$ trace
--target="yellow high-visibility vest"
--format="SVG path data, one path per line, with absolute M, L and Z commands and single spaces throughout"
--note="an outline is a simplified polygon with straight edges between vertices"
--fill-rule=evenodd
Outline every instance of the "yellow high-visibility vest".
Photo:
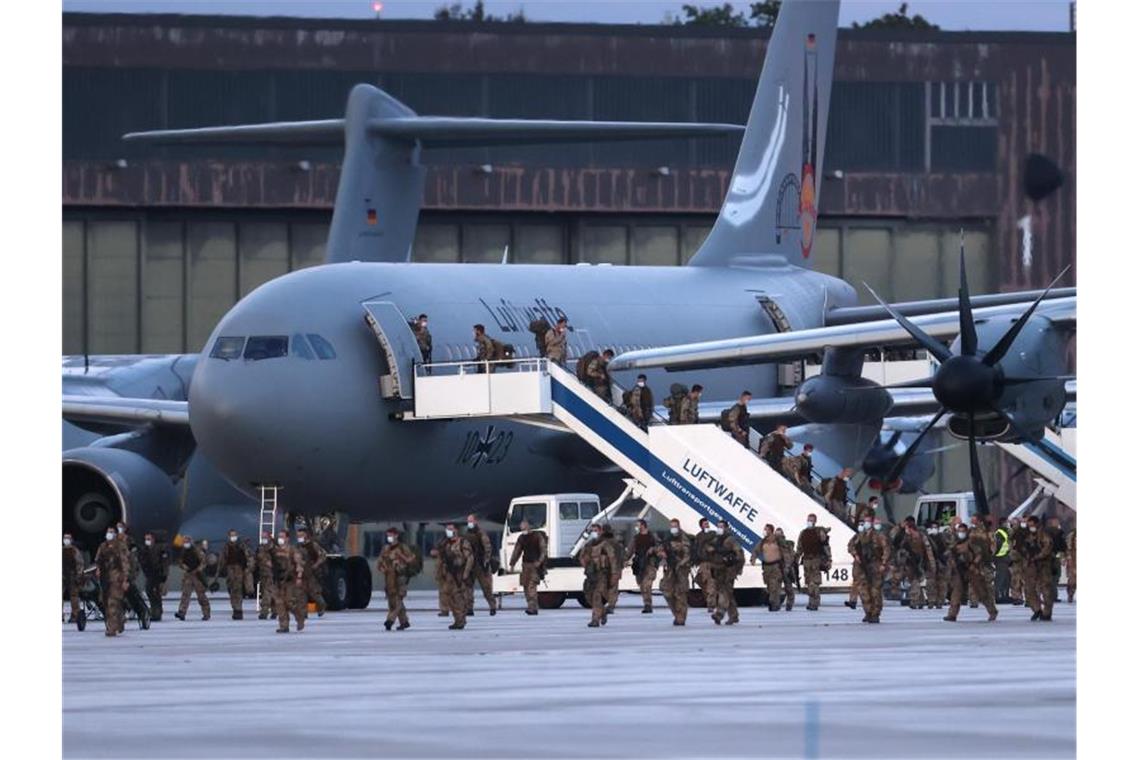
M 1007 530 L 1004 528 L 998 528 L 995 532 L 995 536 L 999 537 L 999 545 L 994 557 L 998 558 L 1006 556 L 1009 552 L 1011 547 Z

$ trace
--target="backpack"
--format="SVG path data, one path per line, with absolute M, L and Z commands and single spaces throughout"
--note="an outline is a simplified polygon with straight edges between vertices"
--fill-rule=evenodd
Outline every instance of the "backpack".
M 1052 545 L 1052 550 L 1054 554 L 1061 553 L 1065 553 L 1067 550 L 1064 535 L 1062 531 L 1056 531 L 1052 537 L 1053 544 Z
M 668 419 L 670 424 L 676 424 L 680 421 L 681 403 L 688 392 L 687 386 L 679 383 L 675 383 L 670 386 L 670 396 L 663 401 L 664 406 L 668 409 Z
M 600 356 L 596 350 L 591 350 L 580 357 L 576 365 L 576 374 L 580 382 L 587 385 L 590 381 L 587 371 L 591 362 Z
M 411 561 L 406 565 L 405 572 L 405 576 L 409 579 L 418 575 L 423 571 L 423 558 L 422 554 L 418 548 L 409 546 L 413 557 Z
M 546 357 L 546 352 L 544 336 L 550 328 L 548 321 L 544 318 L 539 318 L 531 321 L 528 326 L 528 330 L 534 334 L 537 349 L 540 357 Z
M 623 391 L 622 396 L 622 404 L 627 410 L 630 408 L 631 404 L 632 389 L 628 389 Z
M 722 430 L 731 433 L 732 429 L 730 418 L 732 407 L 727 407 L 721 411 L 719 424 Z
M 491 359 L 497 361 L 513 359 L 515 355 L 515 350 L 513 345 L 504 343 L 495 339 L 491 339 L 492 349 Z M 512 363 L 500 365 L 501 366 L 509 368 L 515 365 Z

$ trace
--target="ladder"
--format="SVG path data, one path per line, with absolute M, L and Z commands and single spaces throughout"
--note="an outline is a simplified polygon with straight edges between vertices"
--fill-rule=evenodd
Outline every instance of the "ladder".
M 258 539 L 268 531 L 271 542 L 275 534 L 279 492 L 281 487 L 277 485 L 259 485 L 260 506 Z M 260 610 L 260 599 L 263 585 L 260 581 L 257 585 L 256 608 Z

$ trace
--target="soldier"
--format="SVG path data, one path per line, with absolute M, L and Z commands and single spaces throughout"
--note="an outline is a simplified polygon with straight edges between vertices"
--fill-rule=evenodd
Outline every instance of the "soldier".
M 775 534 L 773 525 L 765 524 L 763 538 L 754 548 L 750 560 L 750 564 L 754 565 L 759 557 L 761 562 L 763 579 L 767 590 L 769 611 L 778 611 L 780 607 L 780 590 L 784 570 L 782 546 Z
M 699 521 L 699 531 L 692 541 L 691 552 L 691 562 L 697 563 L 696 584 L 705 597 L 707 610 L 710 615 L 715 611 L 717 597 L 716 584 L 712 569 L 712 562 L 710 550 L 711 543 L 717 532 L 711 526 L 708 519 L 702 517 Z
M 547 331 L 544 337 L 546 356 L 547 360 L 564 367 L 567 348 L 567 338 L 568 322 L 566 317 L 560 317 L 553 328 Z
M 759 455 L 769 466 L 777 472 L 786 475 L 784 468 L 784 461 L 786 453 L 792 446 L 792 442 L 787 433 L 787 428 L 786 424 L 780 424 L 763 438 L 759 447 Z
M 670 524 L 670 535 L 665 541 L 657 544 L 655 551 L 664 568 L 660 585 L 660 589 L 674 617 L 673 626 L 684 626 L 687 618 L 691 553 L 691 543 L 689 537 L 684 534 L 677 519 L 671 519 Z
M 712 557 L 712 570 L 717 593 L 717 607 L 713 615 L 714 622 L 719 626 L 723 617 L 727 616 L 726 624 L 730 625 L 740 622 L 734 594 L 735 579 L 741 573 L 744 563 L 744 554 L 743 550 L 729 532 L 727 521 L 722 518 L 718 523 L 715 536 L 707 549 Z
M 612 384 L 608 369 L 609 362 L 614 356 L 613 350 L 605 349 L 602 353 L 592 358 L 586 365 L 585 373 L 595 394 L 608 403 L 612 403 Z
M 652 391 L 648 388 L 646 375 L 638 374 L 634 388 L 630 390 L 627 406 L 628 413 L 633 422 L 643 430 L 647 430 L 649 422 L 652 418 L 654 406 Z
M 475 324 L 473 328 L 474 330 L 474 342 L 476 346 L 476 353 L 475 360 L 480 363 L 477 368 L 477 373 L 485 373 L 489 371 L 489 366 L 487 362 L 493 361 L 495 352 L 493 343 L 490 337 L 486 335 L 485 326 L 481 324 Z
M 225 571 L 227 588 L 232 610 L 232 619 L 237 620 L 243 619 L 243 611 L 242 606 L 244 594 L 244 582 L 249 559 L 246 549 L 239 541 L 239 537 L 236 530 L 231 529 L 228 534 L 228 541 L 223 547 L 221 561 Z
M 1010 604 L 1011 558 L 1010 553 L 1012 548 L 1009 528 L 1007 519 L 1003 517 L 999 520 L 997 529 L 993 532 L 993 539 L 995 546 L 994 558 L 995 576 L 995 603 L 1000 604 Z
M 112 528 L 108 528 L 105 534 L 105 541 L 98 548 L 95 556 L 96 576 L 99 580 L 102 592 L 103 607 L 106 630 L 104 635 L 112 637 L 123 631 L 123 599 L 128 587 L 127 573 L 129 564 L 122 551 L 122 545 L 117 539 L 118 533 Z
M 446 594 L 446 572 L 445 565 L 442 558 L 442 548 L 447 541 L 447 537 L 443 536 L 437 542 L 430 551 L 430 556 L 435 559 L 434 578 L 437 586 L 438 606 L 437 617 L 448 617 L 450 614 L 448 602 Z
M 1047 519 L 1046 531 L 1053 542 L 1053 557 L 1052 576 L 1053 582 L 1049 587 L 1054 604 L 1059 594 L 1058 584 L 1065 559 L 1066 549 L 1065 535 L 1061 527 L 1059 519 L 1054 516 Z
M 928 522 L 926 526 L 926 537 L 934 562 L 927 576 L 926 603 L 927 609 L 934 608 L 941 609 L 948 597 L 949 573 L 946 556 L 948 547 L 941 527 L 932 522 Z
M 699 421 L 699 406 L 703 388 L 700 384 L 694 384 L 686 395 L 681 400 L 678 412 L 678 419 L 677 424 L 685 425 L 690 424 L 697 424 Z
M 290 544 L 288 531 L 282 530 L 278 533 L 277 544 L 273 549 L 271 557 L 274 594 L 276 605 L 277 633 L 289 633 L 289 618 L 291 612 L 296 622 L 296 629 L 299 633 L 304 629 L 307 612 L 307 596 L 305 588 L 305 575 L 306 561 L 304 553 L 300 547 Z
M 145 589 L 150 609 L 150 621 L 160 621 L 163 613 L 163 601 L 170 563 L 169 552 L 163 547 L 157 546 L 153 533 L 145 533 L 144 538 L 144 546 L 138 554 L 138 558 L 145 581 Z
M 175 617 L 184 621 L 192 592 L 196 595 L 204 621 L 210 619 L 210 604 L 206 594 L 205 585 L 203 576 L 206 560 L 205 553 L 202 548 L 195 546 L 190 536 L 183 536 L 182 549 L 179 566 L 183 573 L 181 599 Z
M 658 569 L 657 540 L 655 536 L 649 532 L 647 522 L 640 518 L 637 522 L 637 533 L 624 558 L 626 562 L 630 562 L 643 600 L 643 614 L 652 614 L 652 592 Z
M 304 575 L 305 592 L 308 600 L 315 603 L 317 616 L 322 617 L 326 610 L 326 604 L 323 594 L 323 582 L 326 570 L 325 564 L 327 559 L 327 555 L 324 549 L 318 542 L 311 540 L 308 530 L 303 529 L 297 531 L 298 546 L 305 560 Z
M 515 545 L 509 564 L 511 573 L 521 557 L 522 563 L 520 582 L 523 588 L 527 604 L 526 615 L 538 615 L 537 594 L 537 585 L 545 574 L 545 564 L 547 557 L 547 543 L 545 534 L 541 531 L 532 531 L 528 521 L 524 519 L 520 524 L 521 535 Z
M 428 316 L 425 314 L 420 314 L 414 324 L 413 330 L 417 344 L 420 350 L 422 362 L 426 364 L 431 363 L 432 359 L 432 337 L 428 327 Z
M 688 393 L 688 389 L 685 385 L 678 383 L 673 383 L 670 387 L 670 395 L 664 399 L 663 404 L 667 411 L 667 424 L 672 425 L 679 425 L 681 405 Z
M 901 529 L 896 535 L 896 539 L 901 561 L 898 568 L 909 588 L 906 603 L 911 609 L 921 609 L 925 606 L 922 585 L 924 580 L 932 586 L 930 574 L 935 562 L 931 546 L 919 530 L 913 517 L 908 516 L 902 524 Z
M 67 623 L 74 623 L 80 618 L 81 612 L 78 592 L 84 568 L 84 560 L 82 552 L 74 546 L 71 534 L 65 533 L 63 537 L 63 595 L 69 599 L 71 612 Z
M 444 565 L 443 584 L 444 597 L 449 611 L 453 616 L 453 623 L 447 627 L 451 630 L 462 630 L 466 624 L 467 602 L 466 591 L 474 565 L 474 557 L 471 547 L 471 543 L 460 535 L 454 523 L 450 523 L 445 526 L 446 539 L 440 549 L 440 561 Z
M 398 630 L 404 630 L 410 626 L 404 600 L 406 595 L 410 569 L 416 558 L 415 553 L 405 544 L 400 541 L 399 531 L 391 526 L 386 532 L 386 544 L 379 556 L 377 563 L 377 569 L 384 579 L 388 611 L 384 626 L 385 630 L 390 631 L 394 622 L 399 621 Z
M 997 618 L 998 612 L 982 576 L 986 557 L 986 548 L 971 536 L 965 525 L 958 524 L 955 529 L 956 540 L 949 548 L 951 588 L 950 608 L 947 615 L 943 619 L 950 622 L 955 622 L 967 585 L 973 585 L 978 589 L 979 597 L 989 613 L 988 620 L 992 622 Z
M 812 487 L 811 483 L 812 467 L 812 455 L 814 448 L 812 444 L 808 443 L 803 446 L 801 453 L 796 456 L 786 457 L 783 463 L 784 475 L 804 492 L 810 494 Z
M 474 514 L 467 515 L 465 539 L 470 543 L 474 560 L 473 570 L 469 575 L 465 591 L 466 595 L 466 611 L 468 616 L 474 615 L 474 587 L 477 580 L 489 607 L 490 615 L 494 616 L 496 612 L 496 606 L 491 575 L 491 561 L 493 553 L 492 543 L 487 533 L 482 531 Z
M 861 597 L 866 580 L 862 566 L 857 560 L 852 563 L 852 581 L 848 599 L 844 601 L 844 605 L 853 610 L 858 606 L 857 600 Z M 848 553 L 853 557 L 857 556 L 860 535 L 866 530 L 870 530 L 870 519 L 865 524 L 861 521 L 857 524 L 856 532 L 849 541 L 847 548 Z
M 985 524 L 981 516 L 976 514 L 971 516 L 969 533 L 970 539 L 976 546 L 982 557 L 979 574 L 973 577 L 975 582 L 971 583 L 968 591 L 970 608 L 977 608 L 979 601 L 988 595 L 989 599 L 994 599 L 994 575 L 993 558 L 995 546 L 992 533 Z
M 1011 546 L 1010 555 L 1011 559 L 1010 590 L 1011 603 L 1016 606 L 1020 606 L 1025 603 L 1024 590 L 1024 579 L 1026 563 L 1025 543 L 1029 536 L 1024 518 L 1016 518 L 1010 520 L 1010 536 Z
M 851 525 L 852 520 L 848 513 L 847 501 L 848 497 L 848 481 L 852 473 L 851 468 L 845 468 L 834 477 L 829 479 L 821 490 L 821 494 L 826 502 L 828 510 L 835 516 Z M 858 525 L 858 520 L 853 523 Z
M 818 610 L 820 602 L 821 572 L 825 563 L 830 567 L 830 552 L 828 542 L 827 530 L 816 526 L 817 516 L 813 513 L 808 515 L 806 526 L 800 533 L 796 542 L 795 561 L 802 565 L 804 584 L 809 598 L 806 609 L 813 611 Z
M 1071 604 L 1074 602 L 1077 582 L 1077 558 L 1076 527 L 1074 523 L 1073 527 L 1069 532 L 1066 538 L 1066 543 L 1065 564 L 1067 579 L 1066 589 L 1067 591 L 1067 603 Z
M 274 550 L 270 532 L 263 531 L 260 538 L 255 558 L 260 589 L 259 594 L 259 608 L 258 619 L 263 620 L 276 615 L 276 596 L 278 592 L 273 574 L 273 556 Z
M 621 562 L 613 541 L 604 537 L 600 526 L 595 523 L 589 526 L 589 540 L 582 549 L 579 555 L 579 560 L 585 570 L 584 592 L 590 602 L 592 613 L 588 627 L 597 627 L 605 624 L 608 615 L 607 606 L 611 593 L 611 588 L 616 588 L 620 576 Z
M 752 396 L 751 392 L 746 390 L 739 397 L 737 402 L 727 410 L 723 417 L 722 428 L 727 432 L 739 443 L 748 448 L 749 444 L 749 414 L 747 406 Z
M 796 589 L 799 574 L 795 551 L 795 544 L 786 538 L 782 528 L 776 528 L 776 536 L 781 546 L 783 567 L 783 589 L 785 597 L 785 609 L 789 611 L 793 610 Z
M 860 524 L 858 534 L 853 540 L 854 545 L 852 553 L 854 564 L 860 567 L 862 578 L 859 590 L 865 614 L 863 622 L 878 623 L 883 604 L 882 585 L 888 567 L 890 556 L 890 546 L 885 536 L 873 528 L 873 520 L 865 517 Z
M 615 535 L 612 525 L 607 523 L 602 526 L 602 538 L 612 543 L 614 551 L 614 555 L 617 559 L 617 575 L 610 584 L 607 593 L 606 612 L 607 616 L 615 613 L 620 591 L 619 586 L 621 577 L 624 572 L 624 564 L 625 550 L 624 543 L 619 536 Z
M 1030 516 L 1027 520 L 1027 535 L 1023 543 L 1025 555 L 1024 581 L 1024 590 L 1026 601 L 1033 611 L 1031 621 L 1051 621 L 1053 594 L 1050 589 L 1055 583 L 1052 573 L 1053 557 L 1053 540 L 1046 531 L 1041 529 L 1039 519 L 1035 516 Z

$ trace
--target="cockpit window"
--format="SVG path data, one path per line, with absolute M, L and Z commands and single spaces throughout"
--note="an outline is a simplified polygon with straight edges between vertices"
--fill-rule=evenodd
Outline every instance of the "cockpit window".
M 291 353 L 295 356 L 305 360 L 313 360 L 316 358 L 308 342 L 304 335 L 298 333 L 293 335 L 291 339 Z
M 254 336 L 249 338 L 243 354 L 244 358 L 250 360 L 258 360 L 283 357 L 288 356 L 288 338 L 284 336 Z
M 336 359 L 336 353 L 331 343 L 323 337 L 317 334 L 309 333 L 307 336 L 318 358 L 322 360 L 331 360 Z
M 227 360 L 237 359 L 241 357 L 243 348 L 245 343 L 245 337 L 226 337 L 224 336 L 217 339 L 210 354 L 210 358 L 216 358 Z

